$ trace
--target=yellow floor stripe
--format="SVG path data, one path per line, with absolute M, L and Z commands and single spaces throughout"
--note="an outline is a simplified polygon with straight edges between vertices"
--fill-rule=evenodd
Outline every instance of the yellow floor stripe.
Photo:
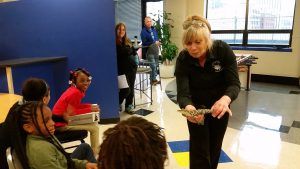
M 182 152 L 178 153 L 173 153 L 174 156 L 179 166 L 184 167 L 188 167 L 189 165 L 189 152 Z

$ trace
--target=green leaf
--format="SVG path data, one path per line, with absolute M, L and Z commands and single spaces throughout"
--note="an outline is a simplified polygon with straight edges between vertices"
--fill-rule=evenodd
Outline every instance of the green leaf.
M 176 56 L 178 52 L 178 48 L 175 44 L 171 42 L 170 37 L 171 39 L 171 28 L 174 28 L 174 25 L 172 25 L 174 21 L 172 18 L 170 18 L 171 13 L 168 13 L 164 11 L 162 16 L 160 15 L 159 14 L 159 19 L 155 21 L 154 19 L 154 26 L 157 31 L 158 35 L 159 40 L 160 38 L 161 46 L 162 61 L 168 60 L 172 61 Z

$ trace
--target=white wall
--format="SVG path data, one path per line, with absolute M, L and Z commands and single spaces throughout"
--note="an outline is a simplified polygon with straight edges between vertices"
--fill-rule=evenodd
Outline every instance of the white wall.
M 174 27 L 171 32 L 171 39 L 175 44 L 176 42 L 177 48 L 178 46 L 180 51 L 182 48 L 181 42 L 182 32 L 182 23 L 184 20 L 186 16 L 186 11 L 187 5 L 184 1 L 186 0 L 165 0 L 164 3 L 164 10 L 171 13 L 170 18 L 174 20 L 174 24 L 173 22 Z
M 292 48 L 292 52 L 285 52 L 263 51 L 247 51 L 237 50 L 233 52 L 240 53 L 250 53 L 259 58 L 258 61 L 257 59 L 258 64 L 252 66 L 252 73 L 257 74 L 278 76 L 293 77 L 299 78 L 300 74 L 300 5 L 299 7 L 300 0 L 296 0 L 297 5 L 296 8 L 294 22 Z M 175 21 L 174 26 L 175 26 L 172 32 L 172 39 L 177 45 L 181 50 L 182 48 L 181 38 L 182 34 L 182 23 L 186 17 L 195 14 L 199 15 L 204 16 L 205 6 L 206 0 L 165 0 L 165 10 L 172 13 L 172 17 Z

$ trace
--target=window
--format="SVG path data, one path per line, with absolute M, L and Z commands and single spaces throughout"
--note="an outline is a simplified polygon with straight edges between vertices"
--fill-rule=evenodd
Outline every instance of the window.
M 295 5 L 295 0 L 220 0 L 207 0 L 207 18 L 212 27 L 212 37 L 215 39 L 220 39 L 226 41 L 228 44 L 238 46 L 267 46 L 286 47 L 291 46 Z
M 0 3 L 10 2 L 14 1 L 18 1 L 16 0 L 0 0 Z
M 141 14 L 141 0 L 114 0 L 115 6 L 115 20 L 116 24 L 120 22 L 122 22 L 126 24 L 127 31 L 127 35 L 129 39 L 134 39 L 135 35 L 139 37 L 141 29 L 142 29 Z
M 163 15 L 163 1 L 159 1 L 157 2 L 147 2 L 146 5 L 146 15 L 151 17 L 152 19 L 156 21 L 157 20 L 160 18 L 158 17 Z

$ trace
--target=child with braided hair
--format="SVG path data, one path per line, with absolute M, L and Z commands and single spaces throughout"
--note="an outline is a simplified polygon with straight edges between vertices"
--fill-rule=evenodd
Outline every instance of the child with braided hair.
M 82 68 L 78 68 L 75 70 L 70 72 L 69 84 L 70 84 L 69 88 L 64 92 L 55 104 L 52 111 L 53 113 L 53 118 L 55 122 L 56 129 L 59 131 L 82 130 L 86 130 L 90 132 L 90 138 L 91 146 L 95 154 L 98 152 L 99 142 L 99 129 L 97 123 L 85 124 L 76 125 L 70 126 L 68 124 L 68 118 L 74 115 L 83 114 L 93 112 L 100 112 L 100 109 L 98 105 L 86 103 L 81 103 L 81 101 L 84 97 L 87 90 L 91 82 L 92 77 L 88 71 Z
M 98 162 L 98 168 L 103 169 L 164 169 L 164 164 L 167 159 L 167 149 L 166 140 L 164 135 L 159 126 L 140 117 L 133 116 L 126 120 L 122 121 L 112 128 L 110 128 L 104 132 L 104 138 L 103 142 L 100 147 Z
M 52 119 L 52 113 L 49 107 L 42 102 L 38 101 L 29 101 L 22 104 L 11 112 L 12 114 L 9 119 L 9 126 L 13 132 L 15 145 L 14 148 L 17 155 L 22 165 L 23 169 L 34 169 L 38 168 L 49 169 L 55 168 L 66 169 L 97 169 L 97 165 L 94 163 L 90 163 L 96 161 L 93 155 L 92 149 L 86 144 L 82 144 L 69 156 L 54 135 L 55 130 L 54 123 Z
M 22 103 L 30 101 L 41 101 L 45 104 L 48 104 L 50 100 L 50 89 L 48 85 L 43 79 L 35 78 L 32 77 L 25 80 L 22 86 L 22 100 L 15 103 L 10 109 L 4 122 L 0 124 L 0 159 L 1 169 L 8 169 L 8 165 L 6 159 L 6 149 L 9 147 L 14 147 L 15 136 L 12 136 L 14 133 L 9 126 L 9 122 L 11 117 L 13 114 L 12 112 L 16 110 L 20 105 Z

